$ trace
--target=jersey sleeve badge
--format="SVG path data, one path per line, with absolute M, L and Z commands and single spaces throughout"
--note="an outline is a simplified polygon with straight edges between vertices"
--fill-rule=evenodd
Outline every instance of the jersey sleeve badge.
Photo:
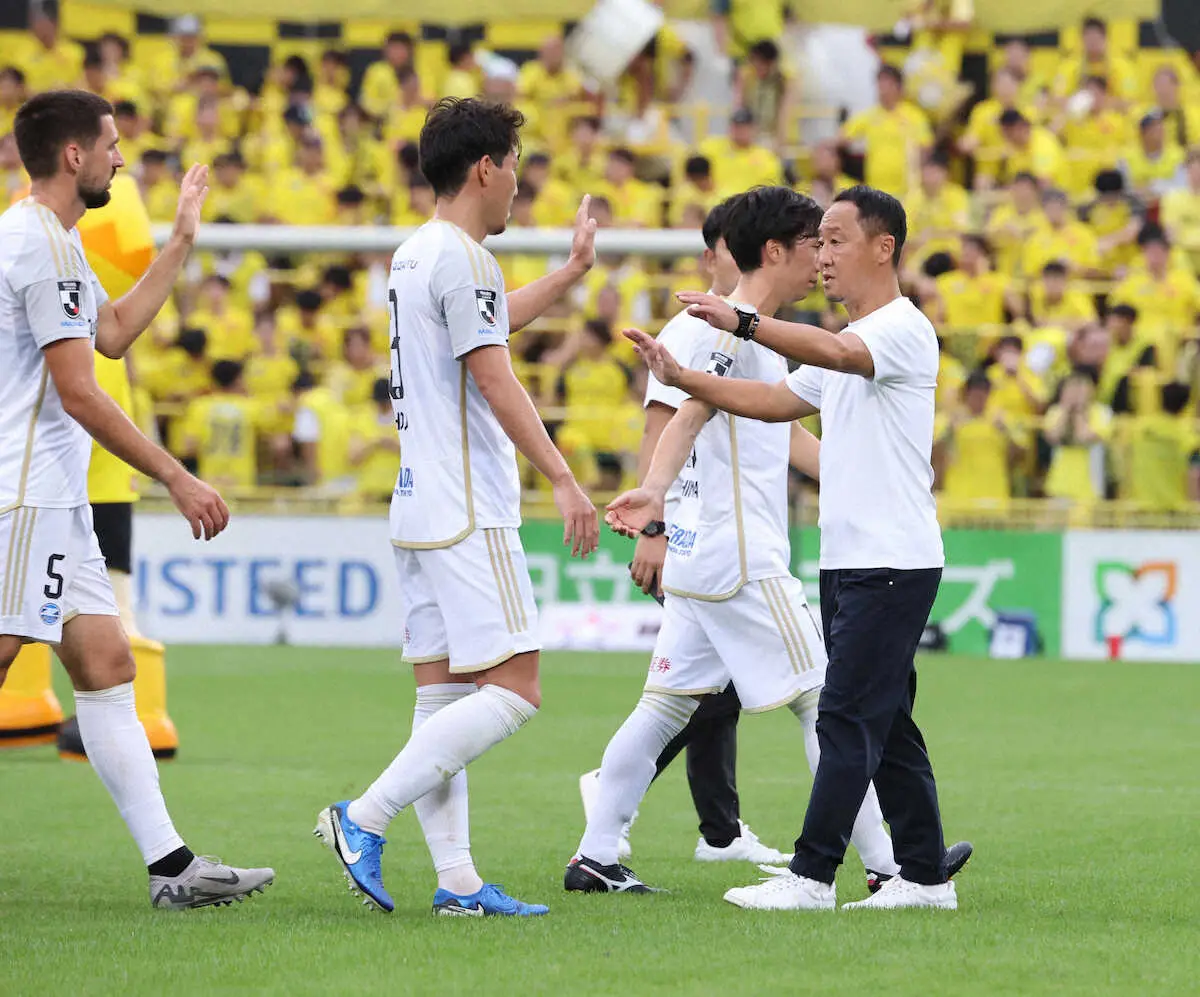
M 82 309 L 81 303 L 82 299 L 82 282 L 78 280 L 59 280 L 57 284 L 61 306 L 66 317 L 71 320 L 77 320 L 81 317 Z
M 484 288 L 476 288 L 475 292 L 477 309 L 483 321 L 489 326 L 495 326 L 497 321 L 496 304 L 497 296 L 495 290 Z

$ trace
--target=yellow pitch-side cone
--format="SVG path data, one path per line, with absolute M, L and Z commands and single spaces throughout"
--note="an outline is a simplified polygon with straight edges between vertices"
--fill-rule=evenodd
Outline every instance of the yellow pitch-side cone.
M 0 690 L 0 748 L 7 748 L 52 743 L 63 719 L 63 711 L 51 685 L 51 653 L 48 645 L 30 644 L 23 647 L 10 667 L 3 686 Z
M 165 650 L 163 644 L 135 634 L 130 640 L 137 669 L 134 686 L 137 714 L 145 730 L 155 758 L 170 759 L 176 755 L 179 743 L 177 730 L 167 712 L 166 699 Z

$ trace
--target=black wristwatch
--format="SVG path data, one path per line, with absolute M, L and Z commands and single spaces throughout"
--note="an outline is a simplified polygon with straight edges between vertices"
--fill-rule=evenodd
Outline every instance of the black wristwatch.
M 657 537 L 666 533 L 666 523 L 661 520 L 652 520 L 640 531 L 642 535 L 649 537 Z
M 736 337 L 745 340 L 753 339 L 760 320 L 759 312 L 755 309 L 744 309 L 736 304 L 732 306 L 738 318 L 738 328 L 731 333 Z

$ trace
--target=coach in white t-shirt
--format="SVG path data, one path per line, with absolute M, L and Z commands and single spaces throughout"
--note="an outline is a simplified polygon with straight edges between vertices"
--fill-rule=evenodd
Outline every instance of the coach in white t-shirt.
M 894 197 L 866 186 L 842 192 L 822 219 L 819 264 L 828 298 L 844 304 L 852 321 L 842 334 L 777 320 L 733 307 L 710 294 L 679 294 L 692 313 L 742 338 L 749 338 L 805 365 L 774 385 L 715 377 L 681 368 L 663 347 L 631 333 L 661 382 L 678 385 L 691 396 L 736 415 L 768 421 L 788 421 L 821 411 L 823 432 L 820 456 L 821 609 L 829 662 L 818 723 L 821 756 L 803 829 L 788 873 L 757 885 L 730 891 L 725 898 L 746 907 L 829 909 L 835 875 L 869 782 L 874 778 L 902 873 L 859 907 L 957 906 L 954 885 L 949 880 L 935 783 L 922 736 L 911 715 L 916 687 L 914 655 L 936 596 L 944 559 L 932 488 L 931 456 L 938 354 L 935 331 L 919 310 L 900 293 L 896 270 L 906 233 L 905 210 Z

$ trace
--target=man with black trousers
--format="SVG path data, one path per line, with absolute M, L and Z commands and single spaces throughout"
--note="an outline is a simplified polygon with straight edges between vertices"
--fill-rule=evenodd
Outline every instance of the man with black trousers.
M 945 559 L 932 490 L 931 456 L 938 357 L 935 329 L 899 289 L 897 267 L 906 234 L 906 214 L 898 200 L 879 190 L 859 185 L 840 194 L 821 220 L 819 264 L 827 297 L 844 305 L 852 321 L 841 334 L 781 321 L 733 306 L 710 294 L 678 294 L 691 313 L 743 339 L 751 339 L 803 365 L 776 385 L 716 377 L 679 367 L 667 350 L 640 334 L 629 333 L 658 379 L 729 413 L 766 421 L 788 421 L 821 411 L 823 434 L 820 454 L 821 608 L 829 664 L 816 722 L 821 754 L 804 823 L 790 867 L 762 883 L 729 890 L 725 900 L 748 909 L 835 909 L 834 878 L 869 783 L 874 779 L 901 871 L 868 899 L 845 905 L 851 908 L 957 907 L 956 890 L 949 877 L 971 853 L 965 842 L 945 852 L 936 786 L 922 735 L 912 716 L 916 687 L 914 655 L 936 595 Z

